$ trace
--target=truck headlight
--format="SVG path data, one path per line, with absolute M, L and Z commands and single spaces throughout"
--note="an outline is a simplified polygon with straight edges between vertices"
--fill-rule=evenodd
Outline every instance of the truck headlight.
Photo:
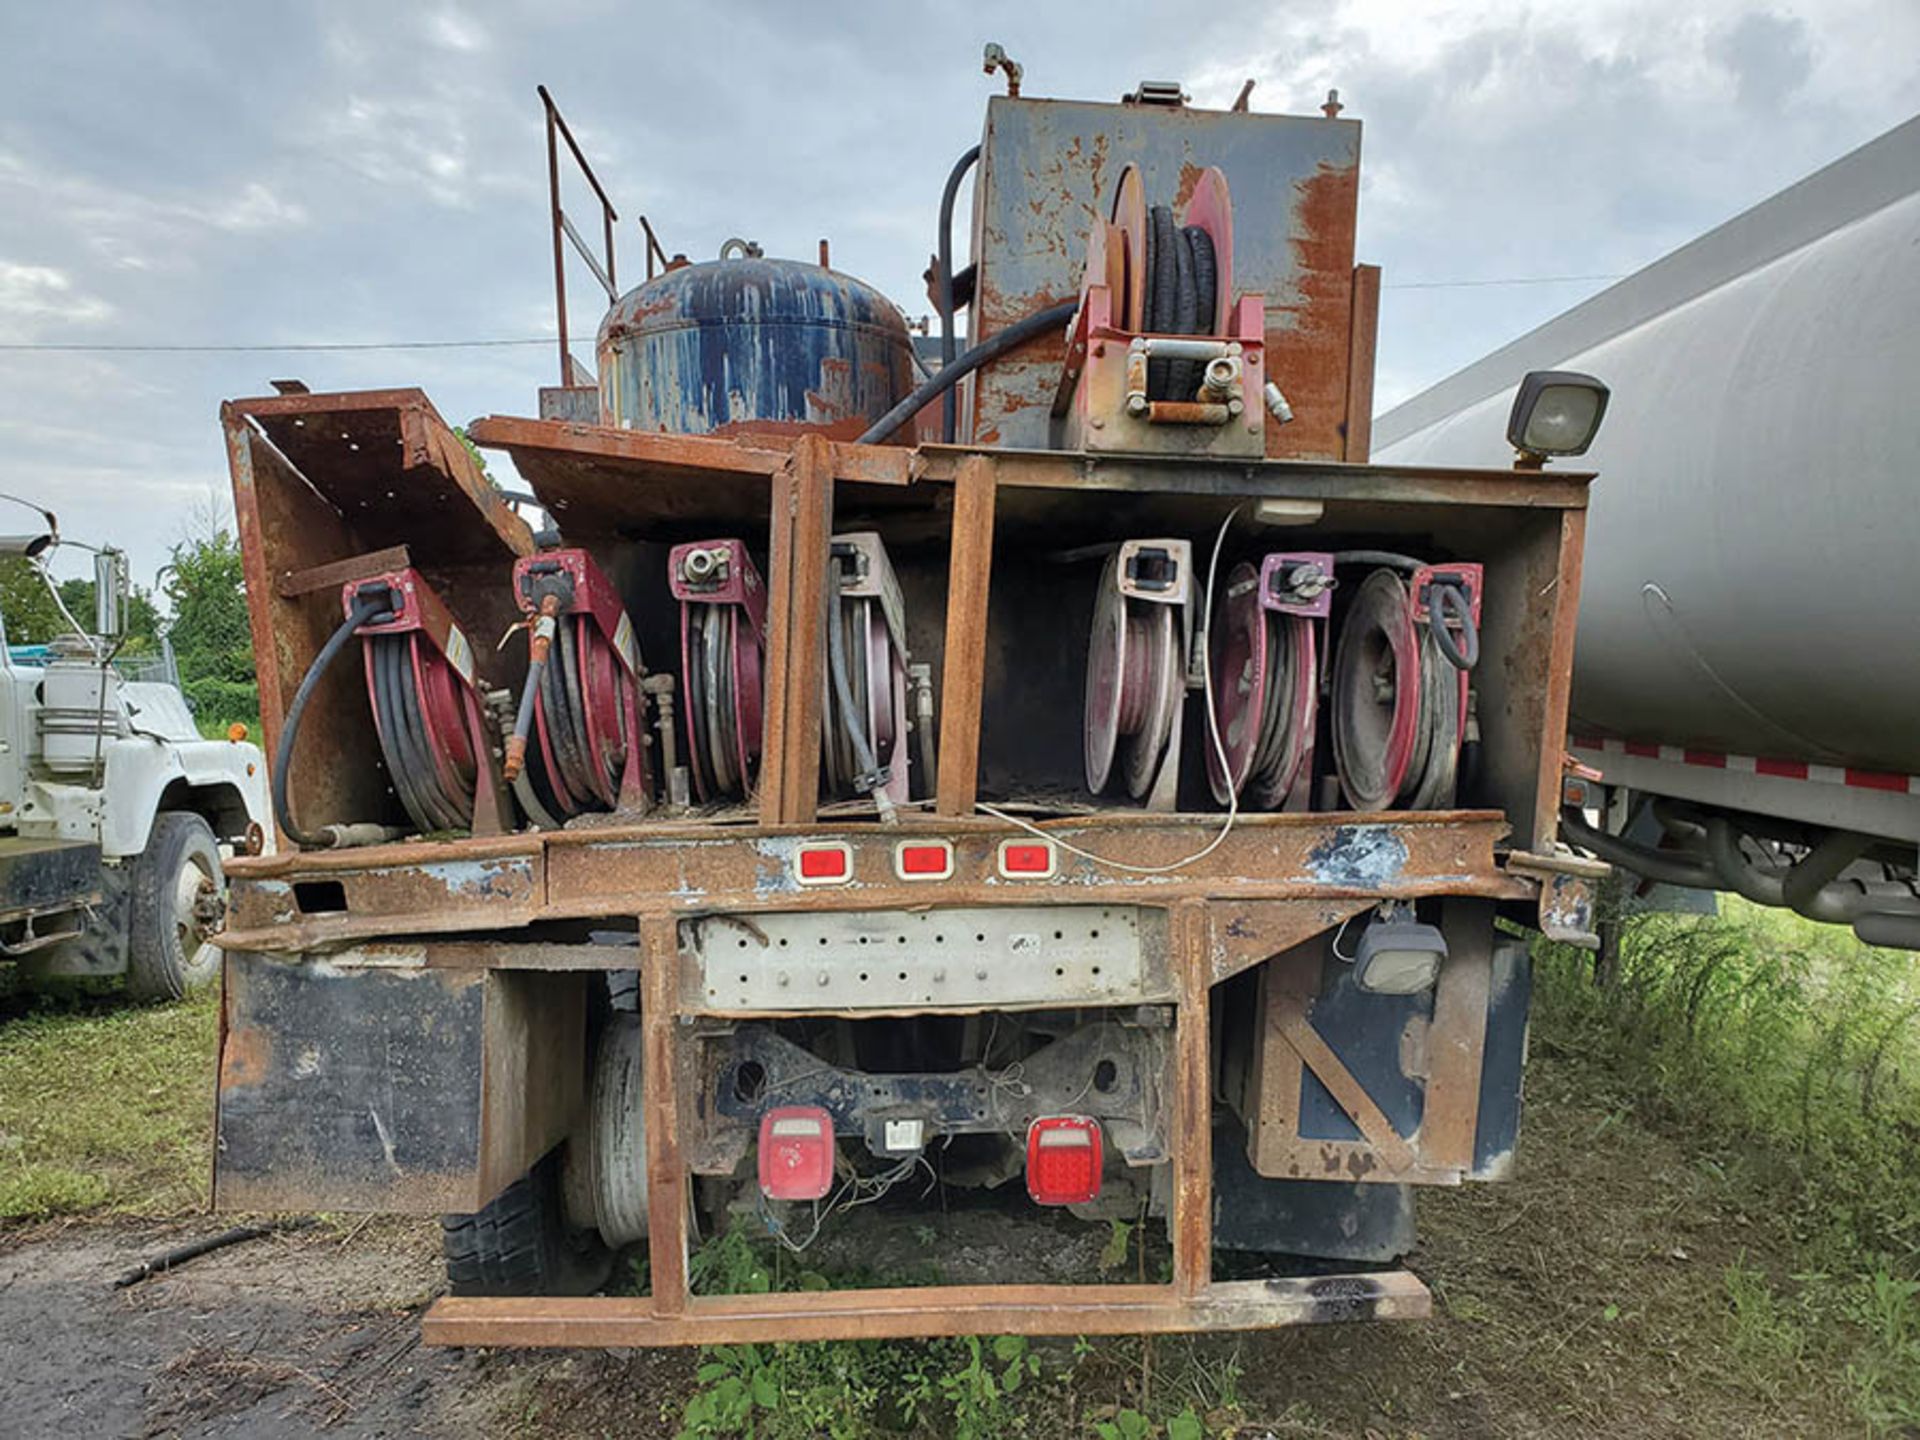
M 1608 386 L 1593 377 L 1576 372 L 1534 371 L 1524 376 L 1517 392 L 1507 428 L 1507 438 L 1517 451 L 1536 460 L 1551 456 L 1576 456 L 1586 452 L 1598 431 L 1609 397 Z

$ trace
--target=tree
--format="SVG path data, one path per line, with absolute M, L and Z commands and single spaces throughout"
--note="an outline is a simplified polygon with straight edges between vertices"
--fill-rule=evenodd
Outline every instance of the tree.
M 0 557 L 0 614 L 4 619 L 7 642 L 14 645 L 44 644 L 69 630 L 39 571 L 29 560 L 19 556 Z
M 158 651 L 161 616 L 150 591 L 138 586 L 131 586 L 123 616 L 123 632 L 118 654 L 129 657 L 154 654 Z M 95 584 L 91 578 L 75 578 L 60 582 L 58 588 L 61 601 L 81 625 L 91 628 L 95 617 Z
M 233 535 L 222 526 L 175 545 L 164 589 L 174 615 L 169 633 L 174 648 L 183 690 L 204 733 L 218 733 L 235 720 L 258 728 L 259 700 L 240 549 Z

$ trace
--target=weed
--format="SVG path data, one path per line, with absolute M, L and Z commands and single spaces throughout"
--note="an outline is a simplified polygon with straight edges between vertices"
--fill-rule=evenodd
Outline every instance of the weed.
M 1042 1362 L 1023 1337 L 967 1337 L 920 1342 L 840 1341 L 706 1347 L 697 1377 L 700 1388 L 683 1408 L 682 1440 L 734 1435 L 776 1440 L 822 1435 L 844 1440 L 915 1430 L 968 1440 L 991 1440 L 1025 1431 L 1028 1418 L 1020 1398 L 1042 1374 Z M 828 1288 L 828 1278 L 812 1270 L 794 1269 L 778 1252 L 764 1253 L 737 1228 L 701 1246 L 690 1261 L 690 1282 L 698 1293 L 761 1293 Z M 869 1277 L 863 1283 L 884 1283 L 888 1277 Z
M 1625 1094 L 1596 1098 L 1613 1115 L 1625 1105 L 1717 1145 L 1720 1154 L 1701 1156 L 1698 1167 L 1728 1192 L 1755 1188 L 1785 1210 L 1808 1266 L 1785 1291 L 1742 1261 L 1724 1272 L 1731 1348 L 1759 1387 L 1776 1394 L 1795 1367 L 1828 1366 L 1847 1375 L 1861 1415 L 1871 1423 L 1903 1423 L 1920 1417 L 1920 1156 L 1920 979 L 1909 955 L 1860 945 L 1846 931 L 1726 899 L 1721 918 L 1642 915 L 1625 923 L 1617 970 L 1608 986 L 1591 984 L 1583 957 L 1560 947 L 1540 946 L 1540 1008 L 1553 1016 L 1557 1042 L 1601 1063 Z

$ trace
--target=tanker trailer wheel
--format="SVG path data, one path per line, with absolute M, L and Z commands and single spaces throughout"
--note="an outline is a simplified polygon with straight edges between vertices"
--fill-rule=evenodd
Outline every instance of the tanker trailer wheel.
M 443 1216 L 443 1250 L 450 1292 L 466 1296 L 582 1295 L 591 1293 L 607 1279 L 612 1257 L 595 1232 L 570 1225 L 561 1194 L 562 1148 L 551 1152 L 476 1214 Z
M 210 940 L 223 921 L 227 888 L 218 847 L 208 823 L 196 813 L 163 810 L 155 818 L 146 848 L 130 862 L 129 934 L 127 948 L 127 984 L 130 995 L 141 1000 L 175 1000 L 207 985 L 220 970 L 220 951 Z

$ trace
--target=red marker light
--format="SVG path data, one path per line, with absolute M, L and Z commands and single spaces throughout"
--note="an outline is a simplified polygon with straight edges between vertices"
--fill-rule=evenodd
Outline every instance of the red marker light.
M 819 885 L 843 883 L 852 877 L 852 855 L 850 846 L 840 841 L 804 843 L 796 852 L 796 876 L 802 885 Z
M 1001 842 L 998 852 L 998 869 L 1003 878 L 1031 879 L 1052 877 L 1056 868 L 1056 851 L 1050 843 L 1042 841 L 1009 840 Z
M 940 842 L 902 842 L 896 846 L 894 854 L 896 876 L 903 880 L 943 880 L 951 877 L 954 869 L 954 852 L 950 843 Z
M 771 1199 L 787 1201 L 820 1200 L 831 1188 L 835 1151 L 832 1119 L 824 1109 L 811 1106 L 780 1107 L 764 1114 L 759 1127 L 758 1178 L 762 1192 Z
M 1088 1203 L 1099 1196 L 1103 1165 L 1102 1131 L 1096 1119 L 1079 1116 L 1055 1116 L 1036 1119 L 1030 1127 L 1027 1142 L 1027 1184 L 1030 1196 L 1039 1204 L 1054 1206 Z

